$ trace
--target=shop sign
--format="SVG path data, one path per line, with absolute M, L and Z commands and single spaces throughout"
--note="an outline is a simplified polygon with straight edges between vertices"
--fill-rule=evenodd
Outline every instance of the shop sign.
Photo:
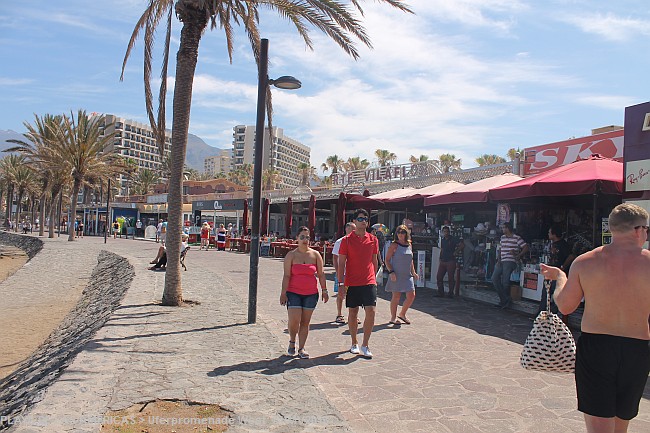
M 399 180 L 411 179 L 439 174 L 440 172 L 432 161 L 421 162 L 370 168 L 363 170 L 357 170 L 341 173 L 331 174 L 332 186 L 344 186 L 348 184 L 354 184 L 361 183 L 366 184 L 378 182 L 385 182 Z
M 643 191 L 650 190 L 650 160 L 643 160 L 641 161 L 627 161 L 625 168 L 625 191 Z
M 612 235 L 609 228 L 609 218 L 603 217 L 605 218 L 602 218 L 601 228 L 602 236 L 602 241 L 601 245 L 605 245 L 610 244 L 612 239 Z
M 416 270 L 419 277 L 417 283 L 417 287 L 425 287 L 425 267 L 426 251 L 421 250 L 417 252 L 417 266 Z
M 244 208 L 244 199 L 226 199 L 224 200 L 212 200 L 196 201 L 192 202 L 192 211 L 219 211 L 226 210 L 224 211 L 243 210 Z
M 524 169 L 524 175 L 529 175 L 538 173 L 561 166 L 569 164 L 578 160 L 589 158 L 593 154 L 599 154 L 604 157 L 611 158 L 623 162 L 624 134 L 624 130 L 620 130 L 599 134 L 524 149 L 525 160 Z

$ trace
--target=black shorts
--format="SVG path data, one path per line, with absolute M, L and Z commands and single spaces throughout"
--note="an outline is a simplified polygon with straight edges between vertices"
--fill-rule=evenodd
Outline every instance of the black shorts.
M 578 401 L 578 410 L 589 415 L 606 418 L 618 417 L 624 420 L 630 420 L 638 414 L 639 402 L 643 395 L 650 368 L 650 350 L 649 341 L 610 335 L 582 333 L 577 343 L 575 376 Z
M 376 306 L 377 292 L 377 285 L 365 285 L 363 286 L 348 286 L 345 301 L 346 299 L 346 307 L 351 308 L 371 306 Z

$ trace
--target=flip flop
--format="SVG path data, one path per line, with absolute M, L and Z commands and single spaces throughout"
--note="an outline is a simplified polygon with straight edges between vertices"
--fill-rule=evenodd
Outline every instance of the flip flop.
M 398 319 L 402 321 L 403 323 L 408 325 L 412 323 L 407 319 L 404 317 L 398 316 Z
M 346 324 L 344 316 L 340 315 L 336 317 L 335 322 L 336 323 L 341 324 Z
M 401 325 L 401 321 L 400 323 L 399 317 L 397 320 L 393 321 L 389 321 L 390 324 L 395 325 Z

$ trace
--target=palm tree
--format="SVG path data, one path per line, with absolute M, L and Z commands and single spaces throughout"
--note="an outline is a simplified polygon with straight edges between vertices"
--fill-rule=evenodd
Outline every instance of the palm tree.
M 331 188 L 332 186 L 332 178 L 330 177 L 326 177 L 322 178 L 319 185 L 320 187 Z
M 159 169 L 159 176 L 164 179 L 169 180 L 171 176 L 171 169 L 172 163 L 171 156 L 172 155 L 168 154 L 163 158 L 161 159 L 161 163 Z
M 312 166 L 308 163 L 301 163 L 297 164 L 297 169 L 301 176 L 301 185 L 308 186 L 312 180 L 317 182 L 322 180 L 316 173 L 317 168 Z
M 12 206 L 16 189 L 17 173 L 20 167 L 22 167 L 26 162 L 26 156 L 11 154 L 4 157 L 0 162 L 0 169 L 2 176 L 6 183 L 7 187 L 6 220 L 12 220 Z
M 494 154 L 483 154 L 483 155 L 475 159 L 476 163 L 480 166 L 484 166 L 497 164 L 504 163 L 506 162 L 505 158 L 499 156 Z
M 149 119 L 156 136 L 161 156 L 164 152 L 165 114 L 165 99 L 173 13 L 183 23 L 176 60 L 176 69 L 173 108 L 173 123 L 171 152 L 172 164 L 168 197 L 168 262 L 162 304 L 178 306 L 182 304 L 180 264 L 180 235 L 182 227 L 182 181 L 189 126 L 193 81 L 197 62 L 200 41 L 210 21 L 212 29 L 218 27 L 224 30 L 228 54 L 231 61 L 233 49 L 233 24 L 242 25 L 250 41 L 253 53 L 258 63 L 260 59 L 259 9 L 266 7 L 294 25 L 308 47 L 312 48 L 308 24 L 312 25 L 329 36 L 346 52 L 356 59 L 360 55 L 351 39 L 355 38 L 370 47 L 370 41 L 354 11 L 362 12 L 359 0 L 350 0 L 349 5 L 341 1 L 257 0 L 150 0 L 149 5 L 137 23 L 128 45 L 122 69 L 122 75 L 128 58 L 141 30 L 144 30 L 144 73 L 146 107 Z M 158 118 L 154 119 L 151 86 L 151 64 L 155 30 L 164 17 L 166 30 L 159 97 Z M 405 12 L 411 12 L 401 0 L 380 0 Z M 271 99 L 267 98 L 269 126 L 271 122 L 272 105 Z
M 439 159 L 440 167 L 443 173 L 447 173 L 452 171 L 459 170 L 462 162 L 461 159 L 456 159 L 454 154 L 447 153 L 440 155 Z
M 367 168 L 371 163 L 366 159 L 362 159 L 358 156 L 356 157 L 351 157 L 344 163 L 344 167 L 345 171 L 363 170 Z
M 512 148 L 510 149 L 509 149 L 506 155 L 507 159 L 511 161 L 515 160 L 516 156 L 516 155 L 518 152 L 520 156 L 523 156 L 523 151 L 519 148 Z
M 418 157 L 417 157 L 413 155 L 410 156 L 409 160 L 411 163 L 424 162 L 429 160 L 430 159 L 429 156 L 422 154 Z
M 23 199 L 34 191 L 36 187 L 36 175 L 32 168 L 25 163 L 17 167 L 14 173 L 15 186 L 17 193 L 17 204 L 16 223 L 20 221 L 21 219 L 21 214 L 23 207 Z M 16 232 L 19 226 L 16 224 L 15 229 Z
M 218 173 L 217 173 L 212 176 L 213 179 L 228 179 L 228 175 L 222 171 Z
M 381 149 L 377 149 L 374 153 L 377 158 L 378 163 L 380 167 L 390 166 L 397 158 L 396 154 L 387 150 Z
M 26 158 L 27 162 L 37 175 L 40 181 L 39 212 L 39 218 L 41 222 L 39 225 L 39 236 L 44 236 L 45 220 L 45 210 L 46 196 L 51 192 L 50 208 L 52 208 L 56 195 L 58 195 L 63 174 L 61 166 L 51 166 L 45 163 L 44 159 L 47 153 L 50 152 L 50 142 L 54 140 L 62 122 L 63 116 L 57 115 L 46 114 L 40 118 L 35 114 L 34 126 L 27 122 L 23 123 L 27 131 L 24 135 L 27 141 L 19 140 L 8 140 L 18 146 L 7 149 L 6 152 L 21 152 Z M 52 230 L 50 237 L 54 235 Z
M 105 116 L 90 116 L 83 110 L 79 110 L 75 119 L 74 115 L 63 117 L 63 124 L 56 138 L 51 144 L 52 152 L 48 157 L 51 163 L 63 163 L 69 170 L 73 179 L 73 183 L 71 195 L 70 212 L 72 219 L 76 214 L 77 196 L 82 185 L 87 184 L 87 179 L 93 176 L 100 176 L 107 175 L 111 172 L 124 169 L 124 164 L 114 164 L 115 155 L 111 153 L 103 153 L 104 148 L 113 140 L 114 133 L 102 136 L 104 129 L 101 125 L 105 123 Z M 75 240 L 74 224 L 69 220 L 69 241 Z
M 321 164 L 321 171 L 326 172 L 332 169 L 332 174 L 336 174 L 343 169 L 344 162 L 339 156 L 335 154 L 327 157 L 325 162 Z
M 138 172 L 134 180 L 133 190 L 134 194 L 141 195 L 145 195 L 151 192 L 154 186 L 159 183 L 160 179 L 159 175 L 153 170 L 145 168 Z
M 281 173 L 277 170 L 272 168 L 267 168 L 269 169 L 264 170 L 262 174 L 262 184 L 264 190 L 272 190 L 276 189 L 278 183 L 280 183 L 282 179 Z

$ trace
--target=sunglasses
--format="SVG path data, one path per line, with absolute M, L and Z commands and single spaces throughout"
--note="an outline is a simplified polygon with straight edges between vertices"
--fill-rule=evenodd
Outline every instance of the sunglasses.
M 310 240 L 310 236 L 308 235 L 299 235 L 299 240 Z
M 407 234 L 407 231 L 403 230 L 401 230 L 397 231 L 398 236 L 400 234 Z
M 368 220 L 368 218 L 366 217 L 356 217 L 355 221 L 356 220 L 358 222 L 367 222 Z
M 647 232 L 648 232 L 649 226 L 643 225 L 638 225 L 640 226 L 635 226 L 634 229 L 636 230 L 640 228 L 642 228 Z

